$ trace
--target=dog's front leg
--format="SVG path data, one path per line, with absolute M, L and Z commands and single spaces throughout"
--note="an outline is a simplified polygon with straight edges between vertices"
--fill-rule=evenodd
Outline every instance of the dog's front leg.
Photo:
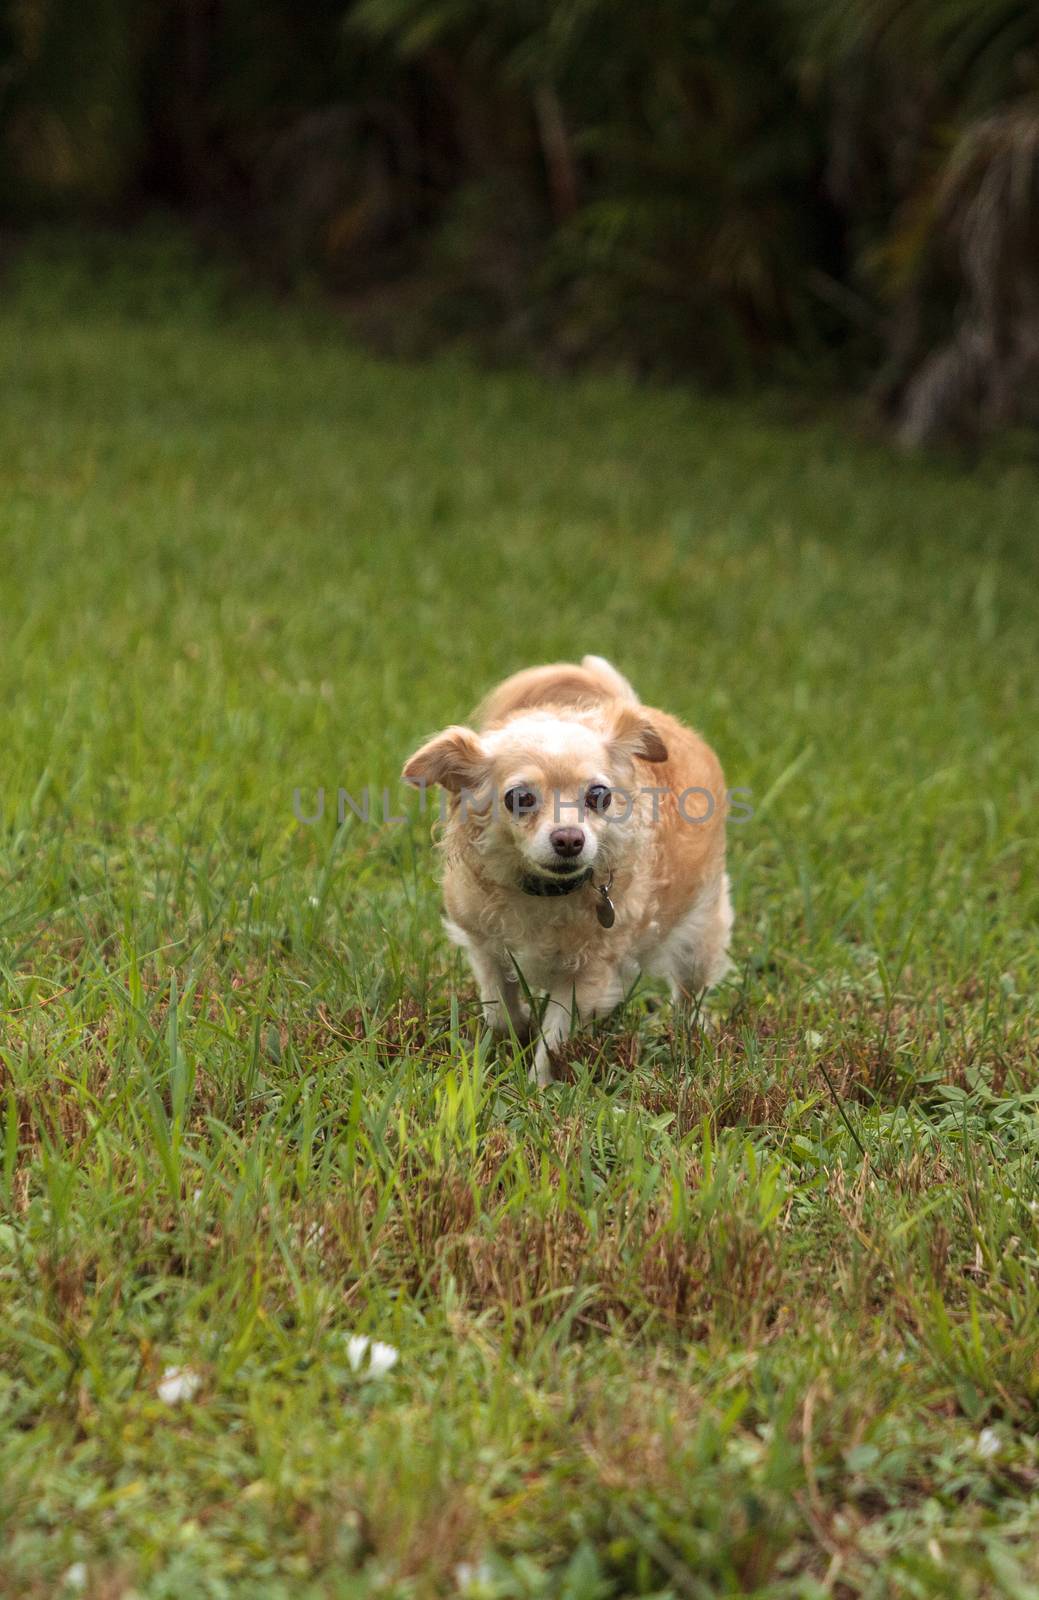
M 534 1060 L 529 1073 L 529 1081 L 542 1088 L 553 1082 L 552 1053 L 569 1035 L 572 1024 L 575 1001 L 573 986 L 565 991 L 561 990 L 549 994 L 540 1024 L 539 1037 Z
M 608 1014 L 622 1001 L 637 972 L 622 965 L 615 970 L 607 969 L 592 974 L 583 974 L 576 983 L 572 977 L 566 988 L 560 986 L 550 992 L 541 1021 L 539 1040 L 529 1080 L 542 1088 L 553 1081 L 552 1053 L 570 1034 L 575 1022 L 585 1022 Z
M 520 1041 L 525 1043 L 529 1035 L 529 1013 L 514 972 L 507 969 L 492 952 L 468 942 L 467 953 L 479 989 L 485 1024 L 495 1033 L 506 1034 L 512 1029 Z

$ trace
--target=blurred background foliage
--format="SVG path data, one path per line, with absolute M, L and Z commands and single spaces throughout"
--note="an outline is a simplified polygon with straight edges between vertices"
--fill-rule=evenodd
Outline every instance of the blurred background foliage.
M 593 360 L 726 382 L 787 374 L 865 387 L 910 443 L 1036 420 L 1039 383 L 1039 9 L 1034 0 L 576 0 L 136 0 L 0 0 L 0 208 L 17 229 L 49 222 L 129 227 L 159 208 L 181 214 L 203 240 L 227 243 L 284 289 L 313 283 L 345 300 L 369 335 L 407 352 L 462 336 L 508 358 L 530 354 L 562 364 Z

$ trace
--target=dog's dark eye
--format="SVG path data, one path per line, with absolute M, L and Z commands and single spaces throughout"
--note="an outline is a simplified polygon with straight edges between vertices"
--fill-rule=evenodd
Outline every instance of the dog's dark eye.
M 587 791 L 585 799 L 587 807 L 596 813 L 601 815 L 608 810 L 612 799 L 611 791 L 606 785 L 592 785 Z
M 512 815 L 529 815 L 537 809 L 539 802 L 537 794 L 531 789 L 521 786 L 508 790 L 504 796 L 505 806 Z

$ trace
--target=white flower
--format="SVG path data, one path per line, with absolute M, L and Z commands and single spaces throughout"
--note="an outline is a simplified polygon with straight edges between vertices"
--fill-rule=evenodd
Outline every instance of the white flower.
M 990 1427 L 986 1427 L 979 1433 L 976 1443 L 976 1452 L 984 1460 L 992 1459 L 1000 1453 L 1001 1447 L 1001 1442 L 996 1430 Z
M 808 1047 L 813 1050 L 821 1048 L 825 1042 L 824 1036 L 820 1033 L 814 1030 L 807 1030 L 804 1036 L 805 1042 Z
M 348 1339 L 346 1347 L 347 1357 L 352 1370 L 356 1372 L 360 1371 L 366 1354 L 368 1355 L 367 1376 L 378 1377 L 384 1375 L 395 1365 L 399 1357 L 399 1351 L 392 1345 L 379 1341 L 371 1341 L 367 1335 L 353 1335 Z
M 474 1563 L 465 1561 L 457 1564 L 454 1570 L 454 1574 L 460 1593 L 468 1594 L 490 1583 L 493 1578 L 489 1564 L 485 1561 Z
M 158 1396 L 167 1405 L 175 1405 L 185 1401 L 192 1402 L 201 1387 L 202 1379 L 200 1375 L 188 1368 L 171 1367 L 166 1369 L 158 1386 Z
M 371 1375 L 376 1377 L 386 1374 L 396 1363 L 399 1356 L 398 1350 L 392 1345 L 378 1341 L 374 1341 L 371 1346 L 369 1358 L 369 1371 Z
M 348 1339 L 346 1348 L 348 1361 L 353 1371 L 358 1371 L 370 1344 L 369 1338 L 364 1335 L 354 1335 Z
M 62 1581 L 66 1587 L 76 1590 L 81 1590 L 86 1587 L 88 1574 L 86 1564 L 81 1561 L 77 1561 L 68 1567 L 63 1575 Z
M 310 895 L 308 898 L 308 904 L 313 908 L 318 908 L 321 902 L 319 897 L 315 895 Z

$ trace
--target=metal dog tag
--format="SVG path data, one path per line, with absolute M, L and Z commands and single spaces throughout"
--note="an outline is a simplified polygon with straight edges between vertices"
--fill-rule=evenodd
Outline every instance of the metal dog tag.
M 612 928 L 616 919 L 615 908 L 609 896 L 607 888 L 603 886 L 598 888 L 599 899 L 596 908 L 597 919 L 604 929 Z

